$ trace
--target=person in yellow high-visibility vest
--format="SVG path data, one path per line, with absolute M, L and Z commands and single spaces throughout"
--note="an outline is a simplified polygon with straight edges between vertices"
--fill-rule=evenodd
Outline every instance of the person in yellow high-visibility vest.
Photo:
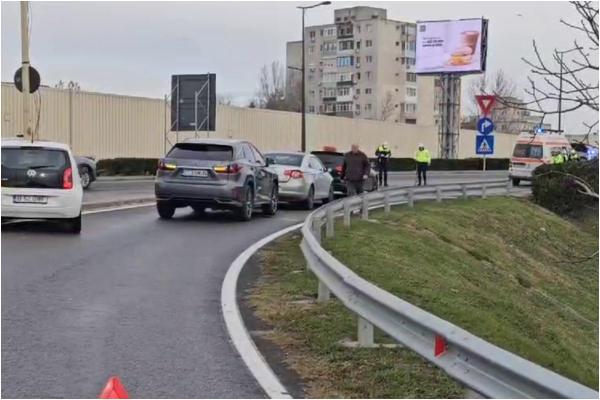
M 414 158 L 417 164 L 417 169 L 418 185 L 421 186 L 422 180 L 425 186 L 427 182 L 427 171 L 428 167 L 431 163 L 431 157 L 429 152 L 422 143 L 420 143 L 416 152 L 415 153 Z

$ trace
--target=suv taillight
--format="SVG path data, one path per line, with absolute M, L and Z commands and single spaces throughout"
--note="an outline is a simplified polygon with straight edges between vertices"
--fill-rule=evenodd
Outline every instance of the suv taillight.
M 176 169 L 176 164 L 171 163 L 167 163 L 163 160 L 159 160 L 158 165 L 158 169 L 161 170 L 166 170 L 171 171 Z
M 73 188 L 73 184 L 72 169 L 73 168 L 69 167 L 64 171 L 63 176 L 63 189 L 71 189 Z
M 293 179 L 298 179 L 303 178 L 303 172 L 299 170 L 285 170 L 284 173 L 285 176 L 288 176 L 292 178 Z
M 240 172 L 242 168 L 242 165 L 235 163 L 224 166 L 214 166 L 213 170 L 218 173 L 231 173 L 235 174 Z

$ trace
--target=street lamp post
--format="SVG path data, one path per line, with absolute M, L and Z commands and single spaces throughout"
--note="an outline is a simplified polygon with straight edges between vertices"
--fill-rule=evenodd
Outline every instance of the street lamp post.
M 317 7 L 323 5 L 327 5 L 331 4 L 331 1 L 325 1 L 309 6 L 298 6 L 297 8 L 302 10 L 302 66 L 301 70 L 302 74 L 302 81 L 301 108 L 302 106 L 301 115 L 301 151 L 304 152 L 306 151 L 306 117 L 305 94 L 305 70 L 306 72 L 305 63 L 305 11 L 308 9 Z

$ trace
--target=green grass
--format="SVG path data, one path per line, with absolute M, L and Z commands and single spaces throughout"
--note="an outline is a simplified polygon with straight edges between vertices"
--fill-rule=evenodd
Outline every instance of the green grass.
M 359 275 L 388 291 L 503 348 L 593 388 L 598 388 L 598 228 L 584 229 L 524 200 L 498 197 L 484 200 L 458 200 L 442 203 L 418 203 L 415 208 L 397 207 L 387 216 L 382 212 L 371 213 L 371 221 L 353 220 L 349 230 L 337 223 L 335 238 L 324 241 L 324 246 Z
M 350 349 L 341 346 L 338 342 L 346 338 L 356 340 L 356 317 L 335 299 L 325 303 L 315 303 L 317 281 L 313 274 L 306 271 L 304 258 L 299 248 L 300 238 L 299 234 L 290 234 L 275 242 L 260 252 L 261 277 L 251 291 L 249 298 L 257 316 L 272 326 L 274 330 L 266 337 L 281 347 L 286 355 L 286 363 L 300 375 L 306 386 L 306 396 L 312 398 L 458 398 L 464 397 L 464 390 L 442 371 L 408 350 L 400 348 Z M 382 342 L 390 340 L 377 333 L 376 340 Z

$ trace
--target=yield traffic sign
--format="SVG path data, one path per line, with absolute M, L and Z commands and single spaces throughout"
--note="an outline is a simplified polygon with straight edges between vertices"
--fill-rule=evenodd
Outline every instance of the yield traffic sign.
M 497 98 L 493 95 L 479 95 L 475 96 L 482 113 L 482 115 L 486 116 L 489 115 L 491 110 L 495 103 L 496 99 Z
M 484 135 L 488 135 L 492 133 L 494 129 L 494 125 L 492 120 L 489 118 L 485 117 L 478 119 L 477 125 L 477 129 L 480 134 Z

